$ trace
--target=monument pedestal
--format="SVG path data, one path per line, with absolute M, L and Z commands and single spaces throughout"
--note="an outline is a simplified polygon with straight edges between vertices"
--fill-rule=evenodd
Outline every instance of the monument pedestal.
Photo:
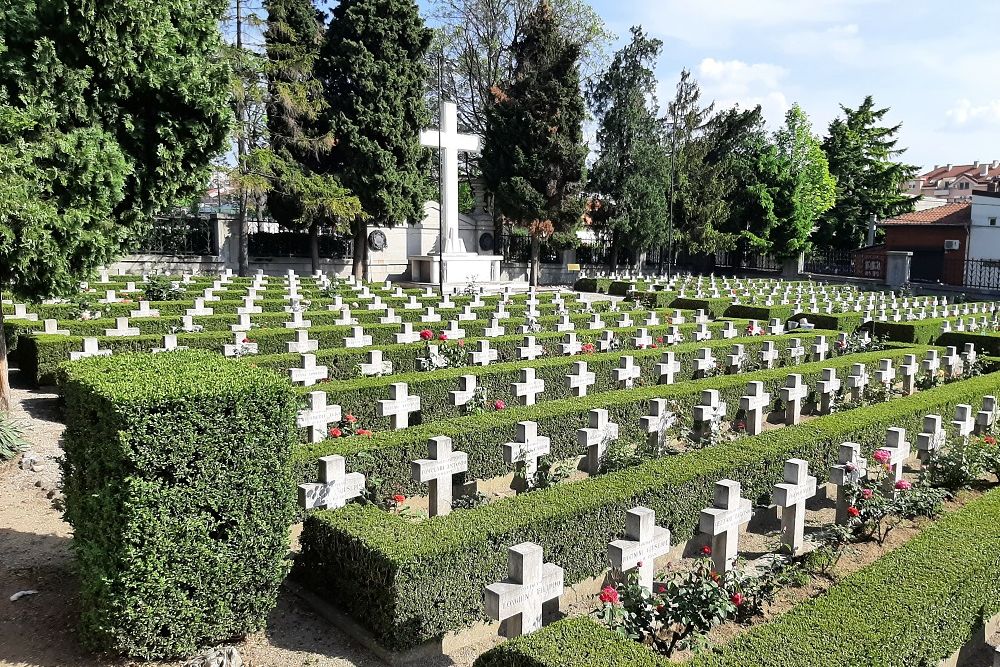
M 499 255 L 482 255 L 464 252 L 446 252 L 442 255 L 436 254 L 409 257 L 411 281 L 415 283 L 439 284 L 441 280 L 441 269 L 443 263 L 445 287 L 464 286 L 468 284 L 499 283 L 501 280 L 500 263 L 503 257 Z

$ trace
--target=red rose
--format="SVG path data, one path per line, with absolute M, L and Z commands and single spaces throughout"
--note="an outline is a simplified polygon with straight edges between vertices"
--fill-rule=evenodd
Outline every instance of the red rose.
M 344 417 L 345 421 L 352 424 L 357 422 L 357 417 L 350 413 L 349 413 Z
M 332 427 L 329 432 L 330 436 L 334 438 L 338 438 L 342 436 L 342 432 L 340 428 L 336 427 Z
M 405 496 L 400 494 L 393 495 L 393 499 L 396 504 L 401 504 L 406 500 Z
M 498 399 L 494 402 L 494 406 L 495 410 L 504 410 L 506 407 L 506 403 L 502 399 Z
M 730 600 L 733 604 L 738 607 L 742 606 L 745 600 L 744 596 L 740 593 L 736 593 L 731 596 Z
M 246 344 L 250 342 L 248 338 L 244 338 L 242 341 L 243 344 Z
M 464 347 L 464 339 L 460 339 L 462 340 L 457 341 L 457 345 L 461 347 Z
M 441 332 L 438 336 L 438 340 L 445 341 L 449 338 L 448 337 L 444 332 Z
M 712 580 L 717 583 L 720 579 L 721 578 L 718 572 L 717 572 L 713 570 L 709 575 Z
M 365 429 L 358 429 L 355 434 L 359 435 L 373 437 L 373 432 L 369 430 Z
M 657 337 L 656 341 L 661 344 L 664 343 L 664 337 L 660 336 L 658 337 Z
M 429 340 L 433 337 L 433 333 L 430 329 L 425 329 L 420 332 L 420 338 L 425 341 Z
M 611 586 L 607 586 L 602 589 L 599 598 L 602 603 L 617 604 L 620 598 L 617 590 Z
M 663 593 L 667 592 L 667 588 L 661 585 L 658 587 L 657 593 Z
M 655 343 L 650 346 L 651 349 L 657 349 L 658 345 Z
M 700 551 L 702 555 L 706 556 L 710 556 L 712 553 L 712 549 L 710 546 L 706 545 L 702 547 L 701 551 Z
M 912 484 L 908 481 L 904 479 L 901 479 L 895 483 L 895 489 L 904 491 L 912 488 Z
M 849 516 L 856 517 L 860 516 L 860 511 L 857 507 L 851 506 L 847 509 Z

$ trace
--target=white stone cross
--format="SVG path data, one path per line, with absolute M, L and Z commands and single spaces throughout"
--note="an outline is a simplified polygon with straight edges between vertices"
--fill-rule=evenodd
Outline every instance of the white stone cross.
M 654 371 L 660 384 L 673 384 L 675 381 L 675 377 L 681 370 L 680 362 L 675 359 L 675 353 L 672 351 L 664 351 L 661 355 L 660 363 L 656 364 Z
M 899 371 L 902 376 L 902 390 L 904 396 L 910 396 L 915 392 L 916 388 L 915 384 L 918 367 L 916 359 L 916 355 L 908 354 L 903 357 L 903 362 L 899 367 Z
M 420 332 L 414 331 L 411 323 L 401 323 L 401 332 L 395 334 L 395 342 L 398 344 L 408 344 L 420 341 Z
M 894 427 L 887 429 L 885 444 L 881 449 L 889 452 L 890 456 L 888 463 L 890 473 L 889 480 L 893 485 L 901 479 L 902 479 L 904 462 L 909 458 L 911 449 L 910 443 L 906 439 L 906 430 L 902 428 Z
M 396 314 L 394 308 L 387 308 L 384 315 L 379 318 L 379 323 L 384 325 L 387 324 L 402 324 L 402 318 Z
M 255 298 L 248 296 L 243 299 L 244 305 L 236 310 L 237 314 L 248 314 L 262 314 L 262 307 L 255 304 Z M 204 309 L 203 302 L 199 304 L 200 299 L 195 299 L 195 309 L 207 310 L 210 311 L 206 313 L 200 312 L 193 312 L 189 309 L 187 312 L 191 315 L 210 315 L 213 309 Z
M 726 372 L 730 374 L 739 374 L 746 359 L 744 344 L 734 344 L 730 353 L 726 358 Z
M 459 152 L 479 152 L 481 138 L 476 135 L 458 133 L 457 108 L 454 103 L 442 100 L 440 111 L 440 121 L 441 127 L 437 130 L 423 130 L 420 135 L 421 145 L 433 149 L 440 149 L 440 180 L 443 201 L 439 204 L 443 223 L 444 237 L 440 241 L 439 248 L 440 252 L 461 252 L 465 249 L 459 246 Z
M 346 459 L 338 455 L 333 455 L 320 458 L 318 463 L 319 473 L 319 483 L 305 484 L 299 484 L 298 489 L 299 505 L 305 509 L 321 508 L 328 509 L 343 507 L 349 499 L 360 496 L 365 487 L 365 476 L 360 473 L 346 473 Z
M 230 325 L 230 329 L 233 333 L 248 332 L 252 327 L 252 322 L 249 314 L 240 314 L 238 317 L 238 323 L 236 324 Z
M 116 329 L 105 329 L 105 336 L 112 337 L 131 337 L 140 335 L 140 331 L 138 327 L 129 327 L 129 319 L 126 317 L 118 317 L 116 320 Z
M 618 384 L 620 388 L 632 388 L 635 380 L 641 378 L 641 368 L 635 365 L 633 356 L 627 355 L 623 355 L 619 360 L 619 367 L 612 370 L 612 375 L 614 379 Z
M 425 311 L 424 315 L 421 315 L 420 319 L 422 323 L 434 323 L 441 322 L 442 320 L 441 316 L 435 312 L 435 308 L 428 306 Z
M 255 342 L 251 342 L 246 336 L 244 332 L 233 332 L 234 344 L 225 344 L 223 347 L 224 356 L 229 357 L 238 357 L 246 355 L 257 354 L 259 350 L 259 344 Z
M 625 538 L 613 541 L 608 544 L 608 557 L 613 568 L 623 573 L 636 568 L 640 585 L 652 592 L 656 558 L 669 553 L 671 546 L 671 535 L 670 530 L 655 525 L 655 512 L 651 509 L 640 506 L 627 511 Z
M 808 386 L 804 384 L 803 377 L 801 374 L 789 374 L 786 379 L 785 387 L 780 390 L 781 398 L 785 405 L 785 425 L 796 425 L 800 423 L 801 419 L 801 411 L 802 403 L 808 395 Z
M 977 435 L 982 435 L 992 430 L 997 418 L 998 406 L 996 397 L 992 395 L 985 395 L 982 400 L 982 410 L 977 413 L 975 431 Z
M 326 391 L 313 391 L 308 394 L 309 407 L 297 413 L 297 427 L 308 429 L 308 441 L 313 443 L 320 442 L 328 437 L 328 427 L 330 423 L 339 422 L 342 417 L 342 411 L 339 405 L 328 405 Z
M 454 391 L 449 392 L 450 403 L 455 406 L 461 406 L 465 405 L 471 400 L 475 393 L 477 386 L 477 379 L 475 375 L 463 375 L 458 378 L 458 389 Z
M 112 351 L 107 349 L 99 349 L 99 343 L 96 337 L 88 337 L 83 339 L 83 351 L 70 351 L 70 359 L 74 361 L 85 358 L 99 356 L 107 356 L 112 354 Z
M 712 353 L 712 348 L 705 347 L 698 350 L 694 362 L 696 376 L 700 378 L 706 377 L 707 374 L 715 370 L 717 362 Z
M 535 337 L 530 335 L 523 338 L 522 346 L 517 348 L 518 358 L 521 360 L 533 360 L 544 355 L 544 348 L 536 343 Z
M 485 327 L 483 334 L 486 338 L 491 338 L 503 336 L 505 332 L 505 328 L 499 324 L 500 320 L 493 317 L 490 321 L 489 326 Z
M 588 328 L 592 330 L 600 330 L 605 328 L 606 326 L 600 315 L 595 313 L 592 317 L 588 324 Z
M 861 401 L 864 395 L 864 391 L 869 382 L 869 377 L 867 373 L 867 368 L 864 364 L 856 363 L 851 366 L 851 375 L 848 376 L 847 385 L 851 392 L 851 401 L 856 402 Z
M 856 485 L 862 480 L 867 478 L 868 468 L 868 461 L 861 453 L 861 446 L 856 443 L 844 442 L 839 446 L 838 463 L 831 467 L 830 474 L 830 482 L 837 487 L 835 519 L 837 524 L 844 525 L 848 522 L 850 517 L 848 513 L 849 501 L 848 493 L 845 487 L 849 485 Z
M 150 301 L 140 301 L 138 310 L 130 311 L 130 317 L 136 318 L 159 317 L 160 313 L 159 309 L 150 309 Z
M 359 370 L 361 375 L 366 377 L 373 376 L 388 375 L 392 373 L 392 361 L 385 361 L 383 357 L 383 351 L 380 349 L 371 349 L 366 354 L 366 362 L 359 364 Z
M 762 432 L 764 417 L 769 411 L 771 402 L 771 395 L 764 391 L 764 383 L 760 381 L 752 381 L 747 383 L 747 394 L 740 398 L 740 409 L 746 413 L 746 430 L 748 435 L 756 435 Z
M 315 385 L 318 381 L 327 379 L 328 375 L 328 366 L 316 366 L 316 356 L 313 354 L 301 354 L 301 366 L 297 368 L 288 369 L 291 382 L 294 384 L 300 384 L 304 386 L 310 386 Z
M 509 465 L 517 464 L 523 472 L 526 483 L 529 488 L 533 485 L 539 457 L 546 455 L 550 452 L 550 438 L 537 435 L 538 427 L 537 422 L 529 421 L 517 422 L 517 429 L 516 440 L 502 445 L 504 461 Z
M 770 369 L 774 367 L 774 363 L 779 359 L 779 352 L 775 346 L 773 341 L 764 341 L 760 354 L 762 364 L 765 369 Z
M 292 319 L 284 323 L 284 328 L 299 329 L 307 329 L 311 327 L 311 321 L 303 319 L 302 310 L 294 310 L 290 313 L 292 314 Z
M 896 378 L 896 370 L 893 368 L 891 359 L 881 359 L 879 362 L 879 369 L 875 372 L 876 381 L 890 389 L 894 383 Z
M 710 330 L 706 322 L 699 322 L 697 325 L 693 334 L 694 340 L 698 342 L 709 340 L 713 337 Z
M 789 342 L 788 352 L 791 364 L 792 365 L 797 365 L 802 361 L 805 355 L 805 349 L 801 342 L 801 339 L 797 338 L 792 338 Z
M 974 364 L 978 358 L 975 349 L 974 343 L 965 343 L 961 354 L 963 361 L 966 366 Z
M 510 638 L 531 633 L 542 628 L 543 609 L 554 600 L 557 605 L 564 588 L 564 573 L 562 568 L 552 563 L 543 563 L 543 548 L 537 544 L 527 542 L 508 548 L 508 578 L 485 588 L 485 604 L 487 616 L 494 620 L 506 622 L 505 635 Z
M 738 337 L 739 333 L 732 322 L 728 321 L 725 325 L 722 331 L 722 339 L 730 339 Z
M 407 383 L 394 383 L 389 386 L 390 399 L 378 400 L 378 413 L 380 417 L 390 417 L 393 430 L 406 429 L 409 425 L 409 414 L 421 411 L 421 399 L 419 395 L 409 395 Z
M 619 436 L 619 424 L 609 421 L 609 415 L 607 409 L 593 409 L 588 412 L 589 427 L 577 430 L 577 439 L 580 446 L 586 448 L 588 461 L 588 473 L 593 476 L 599 471 L 601 462 L 609 442 L 617 440 Z
M 956 434 L 964 438 L 971 434 L 974 429 L 975 420 L 973 416 L 973 410 L 971 405 L 965 404 L 958 404 L 955 409 L 955 419 L 952 421 L 952 425 L 955 430 Z
M 817 337 L 811 348 L 815 361 L 824 361 L 830 349 L 826 336 L 822 335 Z
M 653 343 L 653 339 L 649 334 L 647 329 L 643 327 L 636 330 L 633 339 L 633 344 L 636 349 L 644 349 L 651 346 Z
M 726 479 L 716 483 L 713 506 L 702 510 L 699 523 L 700 532 L 710 535 L 712 539 L 712 557 L 715 571 L 722 574 L 732 570 L 738 553 L 739 532 L 741 525 L 749 523 L 752 517 L 752 502 L 741 497 L 741 486 L 739 482 Z
M 475 365 L 486 366 L 498 359 L 498 350 L 491 349 L 489 340 L 479 340 L 476 345 L 476 349 L 468 353 L 471 361 L 471 365 Z
M 315 339 L 310 339 L 308 329 L 301 329 L 296 332 L 296 340 L 286 342 L 288 353 L 297 353 L 301 354 L 318 351 L 319 341 Z
M 928 350 L 922 363 L 921 368 L 924 373 L 932 379 L 935 377 L 940 368 L 941 362 L 937 350 Z
M 804 523 L 806 507 L 806 501 L 816 495 L 817 487 L 817 478 L 808 474 L 808 462 L 801 459 L 788 459 L 784 465 L 783 482 L 775 485 L 772 494 L 772 502 L 781 509 L 781 542 L 793 556 L 800 553 L 804 543 Z
M 557 322 L 555 326 L 555 330 L 559 332 L 566 332 L 575 330 L 575 325 L 571 320 L 568 315 L 563 315 Z
M 465 330 L 460 327 L 457 321 L 449 321 L 448 328 L 442 329 L 441 333 L 445 335 L 448 340 L 459 340 L 464 338 L 466 334 Z
M 429 516 L 447 515 L 451 512 L 453 481 L 453 476 L 468 471 L 468 453 L 453 451 L 452 438 L 444 436 L 439 436 L 428 439 L 429 458 L 411 461 L 412 477 L 417 483 L 429 485 L 429 503 L 428 512 Z
M 669 409 L 669 405 L 666 399 L 649 399 L 649 415 L 640 418 L 641 428 L 647 432 L 649 446 L 656 451 L 660 451 L 664 448 L 667 432 L 676 424 L 677 416 Z
M 536 369 L 532 368 L 523 368 L 519 370 L 520 376 L 520 381 L 511 384 L 513 394 L 520 404 L 526 406 L 535 405 L 537 395 L 544 392 L 545 386 L 544 380 L 536 378 Z
M 152 350 L 153 354 L 174 351 L 180 351 L 189 349 L 188 346 L 179 346 L 177 343 L 177 338 L 175 334 L 166 334 L 164 337 L 163 348 L 155 348 Z
M 832 411 L 836 395 L 841 389 L 841 381 L 836 374 L 836 369 L 832 368 L 824 368 L 822 379 L 817 382 L 818 391 L 820 398 L 820 403 L 819 410 L 821 414 L 830 414 Z
M 561 354 L 568 356 L 579 354 L 582 349 L 582 345 L 577 339 L 575 333 L 567 332 L 563 337 L 563 342 L 559 344 Z
M 597 349 L 601 352 L 611 352 L 615 345 L 615 335 L 613 331 L 609 330 L 604 330 L 596 343 Z
M 942 417 L 939 415 L 924 415 L 922 426 L 922 431 L 917 438 L 918 458 L 924 463 L 928 462 L 934 455 L 938 451 L 942 449 L 946 443 L 947 439 L 947 435 L 942 425 Z
M 587 395 L 587 388 L 596 383 L 596 376 L 594 372 L 589 372 L 587 363 L 582 361 L 573 363 L 573 369 L 574 373 L 564 376 L 567 387 L 575 397 L 582 397 Z
M 351 335 L 344 338 L 344 348 L 361 348 L 371 346 L 373 343 L 373 339 L 371 335 L 366 335 L 363 328 L 360 326 L 353 326 L 351 329 Z
M 701 391 L 701 399 L 699 404 L 693 407 L 693 416 L 695 423 L 695 431 L 698 438 L 702 438 L 709 434 L 713 428 L 718 426 L 726 416 L 727 404 L 720 400 L 719 390 L 710 389 Z
M 43 324 L 44 326 L 43 333 L 47 335 L 56 335 L 67 336 L 70 334 L 69 330 L 58 328 L 58 321 L 54 319 L 46 319 Z
M 961 356 L 957 353 L 957 348 L 953 346 L 946 347 L 946 354 L 942 359 L 946 372 L 946 376 L 950 378 L 954 378 L 962 375 L 964 369 Z

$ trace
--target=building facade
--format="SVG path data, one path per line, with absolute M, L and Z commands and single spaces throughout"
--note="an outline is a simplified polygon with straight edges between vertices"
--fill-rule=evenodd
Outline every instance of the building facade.
M 971 202 L 973 193 L 987 191 L 991 183 L 1000 182 L 1000 159 L 989 162 L 975 162 L 971 164 L 961 165 L 950 164 L 938 165 L 932 170 L 903 183 L 903 191 L 910 195 L 940 199 L 950 203 L 959 202 Z

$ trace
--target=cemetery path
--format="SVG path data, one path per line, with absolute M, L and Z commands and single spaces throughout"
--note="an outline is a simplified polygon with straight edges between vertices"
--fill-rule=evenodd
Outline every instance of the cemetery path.
M 77 582 L 73 572 L 73 559 L 70 547 L 72 531 L 55 506 L 60 501 L 58 464 L 64 427 L 59 421 L 58 397 L 52 391 L 25 389 L 13 373 L 13 414 L 31 445 L 26 457 L 37 461 L 33 467 L 19 457 L 0 465 L 0 667 L 68 667 L 131 666 L 131 661 L 94 656 L 80 645 L 76 631 L 78 612 Z M 269 615 L 268 628 L 237 645 L 247 667 L 372 667 L 384 665 L 300 602 L 293 594 L 282 589 L 276 609 Z M 141 663 L 149 667 L 178 667 L 182 662 L 170 663 Z M 9 597 L 21 591 L 38 591 L 12 602 Z M 441 665 L 456 664 L 446 659 Z

